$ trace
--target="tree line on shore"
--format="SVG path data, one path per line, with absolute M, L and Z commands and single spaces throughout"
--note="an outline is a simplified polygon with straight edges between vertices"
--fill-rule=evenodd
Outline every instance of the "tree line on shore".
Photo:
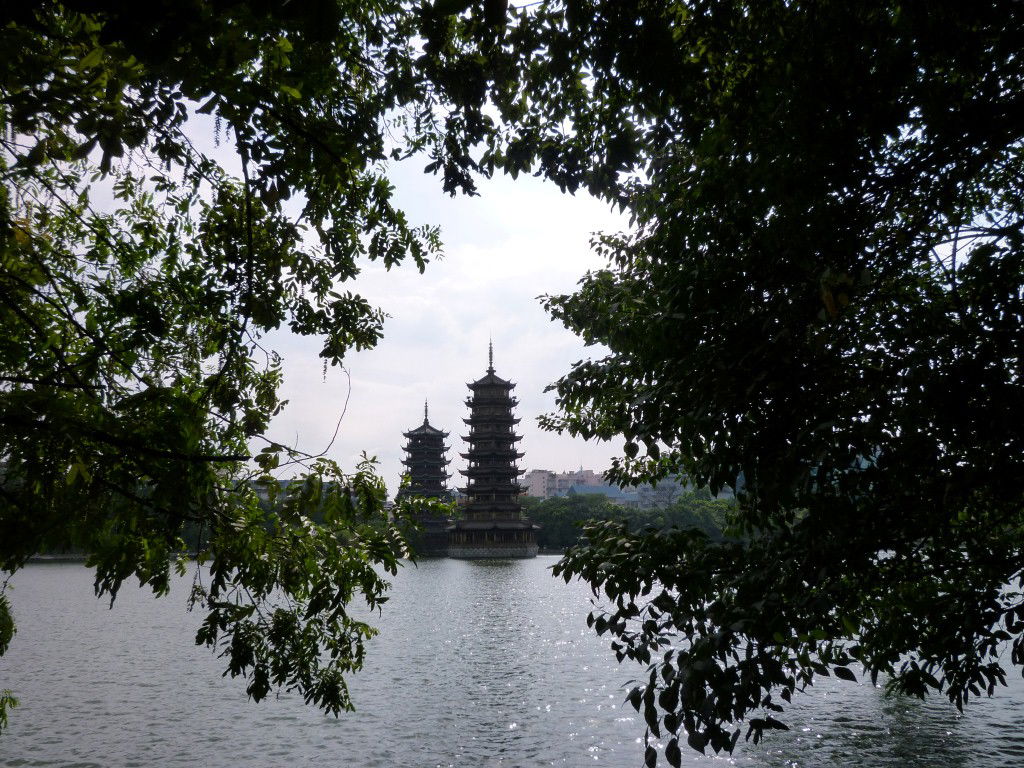
M 628 507 L 614 503 L 599 493 L 554 497 L 543 499 L 527 496 L 523 498 L 524 514 L 541 527 L 537 534 L 537 542 L 542 549 L 562 551 L 582 542 L 584 525 L 593 521 L 618 521 L 626 524 L 631 531 L 666 531 L 675 528 L 700 531 L 712 540 L 721 539 L 728 524 L 728 518 L 736 503 L 734 499 L 715 499 L 707 490 L 685 490 L 664 506 Z
M 344 676 L 361 664 L 372 629 L 345 611 L 353 599 L 379 607 L 405 546 L 371 460 L 350 468 L 266 438 L 269 422 L 280 411 L 281 359 L 266 343 L 276 328 L 318 338 L 328 366 L 380 340 L 384 316 L 352 287 L 366 260 L 424 270 L 442 251 L 437 228 L 411 225 L 393 199 L 389 162 L 419 159 L 445 194 L 475 194 L 480 177 L 534 174 L 571 193 L 587 192 L 630 215 L 629 231 L 595 235 L 592 246 L 607 265 L 584 276 L 573 293 L 541 299 L 550 314 L 600 354 L 577 362 L 554 385 L 557 411 L 542 418 L 543 428 L 622 445 L 608 475 L 616 484 L 650 483 L 681 474 L 715 493 L 743 474 L 727 537 L 609 517 L 591 524 L 554 570 L 605 592 L 614 608 L 591 620 L 647 677 L 630 695 L 650 738 L 644 761 L 681 765 L 681 747 L 732 751 L 740 739 L 787 727 L 776 715 L 819 676 L 884 680 L 894 694 L 947 696 L 958 708 L 1024 667 L 1024 483 L 1024 365 L 1024 6 L 1020 2 L 711 0 L 544 0 L 516 5 L 502 0 L 132 3 L 5 3 L 0 25 L 0 571 L 13 573 L 39 551 L 74 547 L 88 553 L 98 595 L 112 598 L 130 580 L 165 595 L 185 531 L 196 525 L 212 576 L 192 598 L 206 616 L 196 641 L 216 650 L 256 701 L 281 687 L 334 714 L 351 707 Z M 292 469 L 308 490 L 267 513 L 252 483 Z M 230 163 L 204 153 L 188 133 L 208 115 Z M 15 609 L 0 581 L 0 656 L 15 638 Z M 15 699 L 0 690 L 0 728 Z

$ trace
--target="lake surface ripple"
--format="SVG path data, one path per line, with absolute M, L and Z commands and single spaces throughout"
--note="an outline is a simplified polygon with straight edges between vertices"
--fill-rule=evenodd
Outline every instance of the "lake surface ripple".
M 126 586 L 112 609 L 92 596 L 92 572 L 75 563 L 34 563 L 16 575 L 10 595 L 19 629 L 7 656 L 0 658 L 0 689 L 9 688 L 22 700 L 0 740 L 0 764 L 7 766 L 178 766 L 216 768 L 283 765 L 456 767 L 467 766 L 642 766 L 644 721 L 623 700 L 632 680 L 643 675 L 642 667 L 616 664 L 606 638 L 597 638 L 584 622 L 590 607 L 587 586 L 553 579 L 549 572 L 554 556 L 527 561 L 429 560 L 400 570 L 384 614 L 371 620 L 382 632 L 370 645 L 365 670 L 349 680 L 357 711 L 329 718 L 288 693 L 257 704 L 246 700 L 243 681 L 221 677 L 222 662 L 192 642 L 201 615 L 184 612 L 189 580 L 185 579 L 163 600 Z M 1024 708 L 1024 685 L 1018 672 L 1010 671 L 1010 688 L 998 690 L 995 698 L 972 702 L 963 717 L 942 698 L 925 702 L 887 697 L 871 685 L 824 679 L 784 713 L 791 732 L 770 734 L 761 745 L 743 744 L 733 757 L 705 757 L 684 751 L 684 765 L 935 768 L 1024 766 L 1024 737 L 1019 720 Z

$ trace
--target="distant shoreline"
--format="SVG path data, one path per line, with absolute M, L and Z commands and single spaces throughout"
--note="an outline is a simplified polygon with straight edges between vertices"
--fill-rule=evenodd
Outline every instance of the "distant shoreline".
M 89 555 L 82 553 L 65 553 L 61 554 L 37 554 L 28 558 L 28 562 L 33 563 L 48 563 L 71 562 L 84 563 Z M 537 555 L 554 556 L 561 556 L 565 554 L 565 549 L 557 548 L 540 548 Z M 194 553 L 188 553 L 187 556 L 190 560 L 195 558 Z

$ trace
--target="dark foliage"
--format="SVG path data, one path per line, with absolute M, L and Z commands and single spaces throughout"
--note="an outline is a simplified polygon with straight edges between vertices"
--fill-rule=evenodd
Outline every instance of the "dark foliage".
M 385 488 L 367 461 L 348 474 L 331 462 L 262 439 L 267 423 L 279 410 L 280 359 L 263 344 L 266 333 L 285 325 L 294 333 L 321 337 L 325 364 L 340 364 L 347 350 L 371 347 L 379 340 L 383 314 L 343 285 L 358 274 L 362 259 L 378 259 L 389 267 L 411 260 L 420 270 L 440 247 L 435 228 L 413 227 L 392 203 L 385 161 L 423 151 L 442 154 L 449 135 L 434 117 L 434 90 L 416 72 L 418 20 L 406 5 L 395 2 L 119 2 L 7 3 L 0 12 L 0 496 L 0 571 L 13 572 L 37 551 L 81 551 L 96 571 L 96 593 L 114 598 L 126 580 L 137 579 L 160 595 L 168 591 L 177 552 L 196 544 L 200 561 L 191 603 L 207 613 L 197 641 L 216 649 L 256 700 L 280 685 L 333 713 L 350 706 L 343 675 L 360 665 L 371 628 L 347 612 L 353 599 L 378 608 L 405 544 L 384 512 Z M 286 464 L 303 488 L 268 513 L 260 504 L 251 481 Z M 0 655 L 13 634 L 12 607 L 0 587 Z M 204 155 L 192 141 L 197 124 L 222 143 L 218 158 Z M 0 727 L 12 698 L 0 695 Z
M 715 490 L 745 476 L 735 538 L 714 543 L 690 532 L 636 534 L 611 521 L 595 525 L 558 568 L 567 577 L 581 575 L 614 606 L 595 626 L 614 635 L 623 654 L 651 665 L 649 681 L 631 697 L 653 733 L 667 733 L 669 762 L 679 765 L 678 737 L 696 749 L 732 750 L 745 719 L 750 737 L 784 725 L 769 714 L 819 674 L 853 678 L 857 668 L 908 695 L 942 692 L 959 706 L 1005 679 L 998 648 L 1010 642 L 1012 665 L 1024 666 L 1024 520 L 1024 172 L 1020 107 L 1024 98 L 1024 9 L 1015 2 L 652 2 L 640 4 L 568 0 L 516 9 L 498 30 L 481 15 L 426 30 L 437 71 L 464 70 L 475 91 L 457 93 L 471 126 L 488 98 L 505 121 L 478 160 L 483 167 L 542 174 L 569 190 L 587 189 L 632 213 L 634 231 L 595 240 L 610 266 L 585 277 L 574 295 L 547 298 L 551 314 L 587 341 L 607 347 L 605 357 L 579 362 L 557 385 L 559 411 L 545 425 L 581 436 L 626 440 L 611 474 L 620 481 L 653 480 L 680 472 Z
M 580 544 L 584 525 L 593 521 L 617 521 L 626 525 L 630 531 L 638 532 L 650 530 L 667 531 L 675 528 L 699 530 L 712 539 L 720 539 L 733 505 L 731 501 L 713 499 L 707 491 L 692 491 L 681 495 L 665 507 L 629 508 L 613 503 L 600 494 L 584 494 L 565 497 L 555 497 L 542 500 L 526 496 L 523 503 L 525 515 L 542 526 L 536 537 L 541 548 L 561 550 Z

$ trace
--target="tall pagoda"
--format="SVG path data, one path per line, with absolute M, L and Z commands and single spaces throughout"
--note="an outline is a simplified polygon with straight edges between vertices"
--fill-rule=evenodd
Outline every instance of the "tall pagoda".
M 449 434 L 434 427 L 429 423 L 428 406 L 425 401 L 423 425 L 402 434 L 407 440 L 405 448 L 406 457 L 402 462 L 407 469 L 410 482 L 400 490 L 396 499 L 400 501 L 408 497 L 418 497 L 450 502 L 453 496 L 446 486 L 449 475 L 446 470 L 448 463 L 445 454 L 449 447 L 444 442 Z M 416 554 L 424 556 L 444 556 L 447 552 L 449 519 L 429 512 L 417 512 L 414 518 L 420 530 L 412 537 L 411 544 Z
M 515 463 L 525 455 L 517 451 L 516 444 L 521 439 L 513 429 L 520 420 L 514 417 L 512 409 L 518 402 L 510 393 L 516 385 L 497 376 L 493 364 L 493 345 L 489 345 L 489 366 L 485 376 L 467 385 L 472 394 L 466 401 L 471 416 L 463 421 L 469 426 L 469 434 L 462 437 L 469 445 L 468 452 L 460 454 L 467 462 L 467 468 L 460 471 L 466 478 L 466 486 L 460 489 L 468 498 L 464 511 L 464 517 L 449 528 L 449 556 L 459 558 L 529 558 L 537 555 L 536 526 L 523 516 L 519 496 L 521 489 L 516 479 L 523 473 Z

